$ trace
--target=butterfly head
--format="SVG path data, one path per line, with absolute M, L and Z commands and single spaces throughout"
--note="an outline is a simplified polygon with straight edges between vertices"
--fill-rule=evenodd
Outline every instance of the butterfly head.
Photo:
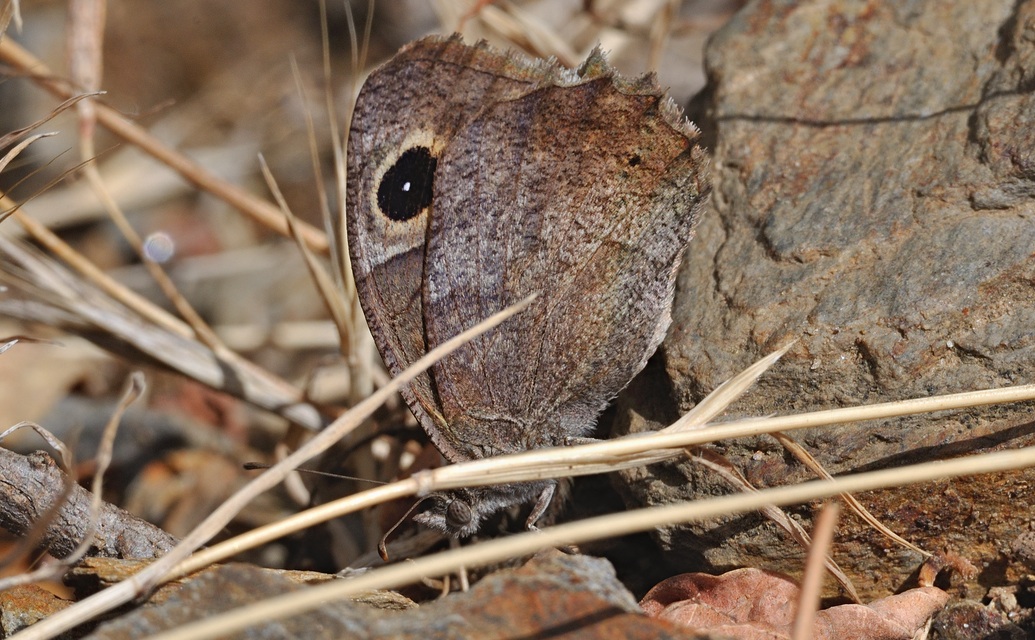
M 432 495 L 429 500 L 430 506 L 413 518 L 416 522 L 442 532 L 454 538 L 465 538 L 478 533 L 487 520 L 496 514 L 511 507 L 528 505 L 536 502 L 544 493 L 544 489 L 554 486 L 552 482 L 544 481 L 453 490 Z M 549 496 L 543 506 L 549 503 Z M 553 496 L 552 489 L 548 495 Z

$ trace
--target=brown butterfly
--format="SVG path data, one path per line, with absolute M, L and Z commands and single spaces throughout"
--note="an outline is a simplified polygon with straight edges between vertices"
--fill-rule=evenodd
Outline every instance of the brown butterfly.
M 645 364 L 668 329 L 676 273 L 708 191 L 706 154 L 696 143 L 698 132 L 649 77 L 621 79 L 597 51 L 577 71 L 449 38 L 430 37 L 411 44 L 369 76 L 358 97 L 348 141 L 348 231 L 352 263 L 362 306 L 385 364 L 394 375 L 445 340 L 534 292 L 539 295 L 527 310 L 454 352 L 415 380 L 402 394 L 440 453 L 453 462 L 556 446 L 590 433 L 600 412 Z M 487 516 L 509 506 L 536 502 L 528 521 L 531 527 L 553 497 L 554 480 L 447 491 L 417 520 L 454 536 L 470 536 Z

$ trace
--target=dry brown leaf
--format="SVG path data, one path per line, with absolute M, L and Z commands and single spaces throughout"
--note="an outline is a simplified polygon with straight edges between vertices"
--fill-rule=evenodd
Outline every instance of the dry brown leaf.
M 799 587 L 787 577 L 777 573 L 748 568 L 735 570 L 719 576 L 697 573 L 682 574 L 668 579 L 655 586 L 640 603 L 646 614 L 691 627 L 697 631 L 708 631 L 727 635 L 734 638 L 756 640 L 789 638 L 799 599 Z M 866 605 L 840 605 L 818 612 L 812 637 L 818 640 L 839 640 L 846 638 L 861 640 L 910 640 L 948 600 L 948 594 L 934 587 L 916 588 Z

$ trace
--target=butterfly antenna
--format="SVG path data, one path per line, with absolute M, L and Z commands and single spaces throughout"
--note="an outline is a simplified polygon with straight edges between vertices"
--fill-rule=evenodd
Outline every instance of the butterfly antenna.
M 433 496 L 425 496 L 413 504 L 399 520 L 387 530 L 380 540 L 377 547 L 379 555 L 383 561 L 388 562 L 389 558 L 386 545 L 388 537 L 392 535 L 400 525 L 411 517 L 416 509 Z
M 316 475 L 342 480 L 350 480 L 359 482 L 363 482 L 381 485 L 387 484 L 386 482 L 347 475 L 317 470 L 300 468 L 294 470 L 301 473 Z M 242 464 L 242 468 L 247 471 L 269 469 L 272 465 L 256 462 L 246 462 Z

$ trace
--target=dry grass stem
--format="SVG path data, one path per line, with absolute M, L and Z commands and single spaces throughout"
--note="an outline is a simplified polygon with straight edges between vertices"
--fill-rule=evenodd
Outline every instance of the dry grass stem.
M 90 283 L 76 279 L 51 259 L 28 248 L 0 237 L 0 246 L 6 261 L 16 265 L 20 273 L 15 276 L 7 266 L 0 275 L 43 303 L 18 309 L 8 306 L 5 312 L 53 325 L 63 322 L 70 331 L 98 330 L 110 335 L 114 345 L 124 344 L 207 386 L 230 394 L 312 430 L 322 427 L 322 420 L 315 408 L 303 401 L 301 390 L 229 350 L 216 353 L 194 339 L 191 329 L 180 321 L 115 281 L 41 225 L 18 211 L 14 214 L 33 230 L 33 234 L 49 241 L 48 248 L 59 250 L 66 262 L 72 261 L 75 267 L 84 271 Z M 137 305 L 129 308 L 121 304 L 126 299 L 136 301 Z M 113 300 L 109 296 L 114 288 L 121 295 Z M 91 284 L 103 285 L 97 292 Z
M 103 94 L 103 92 L 96 92 L 92 93 L 81 94 L 68 99 L 58 105 L 45 116 L 26 126 L 9 132 L 0 136 L 0 148 L 6 148 L 23 135 L 38 128 L 72 106 L 83 100 Z M 45 135 L 54 135 L 52 132 Z M 4 166 L 0 166 L 1 171 Z
M 729 485 L 737 491 L 746 493 L 759 491 L 739 471 L 734 465 L 721 455 L 703 448 L 694 448 L 691 460 L 707 467 L 719 476 L 726 480 Z M 759 512 L 775 524 L 804 549 L 811 552 L 814 547 L 814 542 L 802 525 L 792 518 L 782 509 L 774 505 L 767 505 L 760 508 Z M 823 559 L 823 565 L 835 579 L 849 598 L 858 603 L 861 599 L 851 580 L 835 561 L 832 555 L 828 554 Z
M 812 539 L 807 558 L 798 601 L 798 608 L 792 632 L 792 640 L 809 640 L 813 635 L 815 618 L 820 605 L 821 589 L 825 573 L 823 568 L 831 548 L 839 513 L 838 502 L 828 502 L 823 506 L 815 520 Z
M 287 225 L 279 210 L 271 204 L 254 196 L 245 190 L 214 175 L 183 154 L 167 146 L 157 138 L 113 109 L 102 104 L 97 104 L 97 120 L 110 131 L 146 152 L 178 173 L 191 184 L 225 202 L 264 226 L 286 236 L 288 232 Z M 21 71 L 32 74 L 38 84 L 60 100 L 67 100 L 76 93 L 64 82 L 57 80 L 52 71 L 41 61 L 9 39 L 0 39 L 0 59 Z M 327 238 L 321 231 L 308 225 L 302 225 L 300 234 L 313 251 L 326 252 L 328 248 Z
M 344 136 L 339 129 L 335 100 L 330 90 L 333 85 L 329 36 L 325 0 L 321 0 L 321 30 L 324 80 L 327 88 L 325 95 L 326 116 L 330 129 L 330 137 L 334 160 L 335 182 L 338 194 L 338 204 L 335 215 L 326 214 L 330 228 L 332 256 L 341 276 L 341 297 L 347 313 L 347 325 L 340 337 L 340 349 L 350 370 L 349 404 L 354 405 L 373 392 L 376 377 L 382 375 L 379 360 L 359 302 L 351 265 L 345 219 L 347 208 L 347 133 L 351 128 L 351 118 L 358 90 L 358 83 L 366 66 L 367 50 L 373 25 L 374 5 L 373 0 L 368 1 L 363 37 L 359 39 L 350 5 L 345 6 L 350 37 L 351 53 L 350 60 L 352 67 L 347 79 L 345 105 Z
M 684 455 L 683 448 L 723 439 L 762 435 L 778 431 L 788 431 L 954 409 L 1035 399 L 1035 385 L 1010 387 L 793 415 L 750 419 L 710 425 L 696 430 L 672 432 L 668 430 L 571 447 L 536 450 L 514 455 L 466 462 L 419 473 L 414 476 L 422 483 L 423 494 L 446 489 L 600 473 L 649 464 Z
M 749 389 L 762 374 L 772 366 L 796 344 L 796 340 L 790 342 L 781 348 L 762 358 L 718 386 L 701 401 L 675 422 L 661 431 L 663 433 L 672 433 L 689 430 L 697 429 L 721 415 L 733 401 Z
M 2 172 L 12 161 L 18 157 L 23 150 L 39 139 L 53 136 L 57 134 L 53 132 L 48 132 L 31 136 L 12 147 L 0 160 L 0 172 Z M 8 210 L 0 214 L 0 221 L 2 221 L 12 214 L 14 210 Z
M 21 339 L 16 337 L 5 339 L 4 341 L 0 346 L 0 354 L 2 354 L 15 346 Z
M 489 541 L 374 570 L 352 579 L 328 583 L 250 605 L 154 636 L 154 640 L 181 640 L 211 638 L 233 633 L 261 621 L 297 615 L 317 607 L 328 600 L 345 598 L 376 589 L 390 589 L 417 582 L 421 577 L 446 574 L 461 566 L 471 568 L 533 553 L 541 549 L 581 543 L 605 537 L 617 537 L 675 523 L 696 521 L 755 510 L 767 504 L 784 506 L 845 493 L 868 491 L 964 476 L 1014 470 L 1035 466 L 1035 446 L 1022 449 L 984 454 L 946 461 L 924 463 L 903 468 L 868 472 L 831 480 L 816 480 L 796 485 L 767 489 L 751 494 L 739 494 L 703 501 L 662 506 L 598 517 Z
M 62 491 L 37 521 L 33 523 L 32 529 L 27 535 L 23 535 L 0 561 L 0 567 L 6 566 L 29 553 L 38 546 L 38 542 L 44 537 L 47 528 L 60 510 L 75 487 L 74 481 L 71 475 L 67 475 Z M 23 429 L 31 429 L 45 441 L 58 454 L 65 469 L 70 469 L 73 462 L 73 456 L 69 447 L 46 429 L 35 423 L 21 422 L 0 433 L 0 442 L 16 431 Z M 7 577 L 0 581 L 0 591 L 24 584 L 29 584 L 50 578 L 54 574 L 50 567 L 42 567 L 37 570 Z
M 70 449 L 66 444 L 40 425 L 29 422 L 21 422 L 8 428 L 0 433 L 0 442 L 16 431 L 23 429 L 30 429 L 42 438 L 59 456 L 61 464 L 65 470 L 71 469 L 73 462 L 73 457 Z
M 296 241 L 297 246 L 302 256 L 307 269 L 330 315 L 338 329 L 344 344 L 345 338 L 351 330 L 346 321 L 347 313 L 342 300 L 338 294 L 338 289 L 330 275 L 309 249 L 300 234 L 299 220 L 290 209 L 286 200 L 280 190 L 264 157 L 260 156 L 259 161 L 262 174 L 276 202 L 282 211 L 292 236 Z
M 918 547 L 900 536 L 886 526 L 853 496 L 845 494 L 841 497 L 853 512 L 875 529 L 894 542 L 918 553 L 925 557 L 929 557 L 933 554 Z M 832 475 L 824 469 L 820 463 L 809 452 L 788 436 L 779 432 L 771 434 L 780 442 L 783 447 L 818 476 L 825 479 L 832 479 Z
M 649 39 L 649 48 L 647 69 L 655 72 L 659 69 L 662 55 L 665 49 L 666 42 L 672 31 L 674 18 L 678 11 L 682 0 L 666 0 L 662 6 L 657 12 L 650 24 Z
M 423 495 L 448 489 L 602 473 L 643 465 L 686 454 L 686 447 L 728 438 L 760 435 L 777 431 L 814 427 L 850 421 L 848 413 L 860 420 L 922 413 L 931 408 L 962 407 L 1035 399 L 1035 385 L 860 407 L 712 425 L 697 430 L 672 432 L 667 429 L 658 432 L 575 446 L 536 450 L 513 455 L 459 463 L 428 471 L 422 471 L 403 481 L 344 497 L 214 546 L 192 558 L 190 564 L 178 569 L 178 573 L 189 572 L 307 527 L 403 495 Z M 730 380 L 727 388 L 714 390 L 729 402 L 736 398 L 730 390 L 740 388 L 745 378 L 755 378 L 785 350 L 781 350 L 761 360 Z M 771 509 L 766 514 L 807 547 L 808 535 L 789 525 L 779 509 Z M 846 576 L 831 562 L 829 567 L 850 594 L 854 591 Z M 899 471 L 903 484 L 909 482 L 907 466 Z M 711 412 L 717 405 L 707 400 Z M 731 480 L 733 486 L 747 485 Z M 685 422 L 683 417 L 672 426 Z
M 576 67 L 584 56 L 572 48 L 567 39 L 560 36 L 553 29 L 511 2 L 483 3 L 476 15 L 486 29 L 493 33 L 498 37 L 511 43 L 538 57 L 545 58 L 554 58 L 567 67 Z M 458 23 L 457 28 L 462 29 L 463 25 Z
M 227 351 L 213 331 L 178 290 L 161 265 L 151 259 L 145 250 L 143 241 L 131 225 L 102 178 L 96 164 L 95 129 L 97 114 L 97 100 L 92 97 L 76 103 L 79 120 L 79 140 L 80 158 L 84 163 L 82 170 L 95 196 L 168 300 L 191 327 L 196 338 L 217 353 Z M 102 0 L 72 0 L 69 11 L 69 32 L 70 72 L 72 84 L 80 91 L 98 92 L 103 75 L 103 40 L 106 15 L 106 3 Z
M 170 552 L 129 579 L 83 600 L 39 622 L 22 632 L 21 640 L 41 640 L 55 636 L 130 601 L 168 579 L 176 566 L 225 527 L 244 505 L 260 494 L 275 486 L 302 463 L 324 451 L 357 427 L 400 388 L 443 357 L 479 335 L 493 328 L 524 309 L 534 300 L 535 296 L 530 297 L 501 311 L 438 346 L 408 368 L 384 387 L 378 390 L 315 436 L 299 449 L 258 476 L 226 500 Z M 399 491 L 392 485 L 378 488 L 385 491 Z
M 78 91 L 95 92 L 100 89 L 103 72 L 103 40 L 106 17 L 106 0 L 70 0 L 66 33 L 70 80 Z M 88 139 L 93 138 L 93 127 L 95 123 L 95 104 L 91 101 L 84 101 L 78 105 L 80 117 L 80 137 Z
M 104 429 L 95 457 L 96 465 L 91 491 L 91 499 L 86 534 L 73 552 L 56 562 L 46 564 L 35 570 L 10 577 L 0 581 L 0 591 L 16 586 L 44 581 L 57 581 L 70 568 L 78 563 L 96 542 L 94 538 L 100 518 L 102 506 L 103 477 L 112 459 L 115 436 L 122 416 L 129 406 L 139 398 L 146 386 L 142 373 L 134 372 L 127 381 L 127 387 Z M 56 500 L 47 515 L 39 521 L 38 525 L 41 530 L 51 522 L 52 518 L 64 506 L 67 495 L 63 495 L 61 500 Z M 36 541 L 38 536 L 25 536 L 21 542 Z M 46 438 L 49 443 L 59 442 L 47 431 Z M 61 442 L 62 458 L 68 458 L 69 454 Z M 69 485 L 67 493 L 71 493 L 73 478 L 69 476 Z M 42 434 L 46 431 L 34 424 L 36 432 Z M 10 430 L 0 435 L 1 440 Z M 18 549 L 22 548 L 24 544 L 19 544 Z
M 20 2 L 17 0 L 3 0 L 0 4 L 0 38 L 5 33 L 10 23 L 13 21 L 17 30 L 20 32 L 22 28 L 22 20 L 20 10 Z
M 68 566 L 75 564 L 85 555 L 93 543 L 93 535 L 96 530 L 102 504 L 103 486 L 104 475 L 111 463 L 117 431 L 123 415 L 132 403 L 139 399 L 146 389 L 146 382 L 142 372 L 133 372 L 127 380 L 125 390 L 103 430 L 102 437 L 95 456 L 96 463 L 91 488 L 92 495 L 89 533 L 71 555 L 62 561 Z
M 33 239 L 42 245 L 85 278 L 115 300 L 132 310 L 143 318 L 164 329 L 183 337 L 192 337 L 192 332 L 190 327 L 141 296 L 116 281 L 83 256 L 48 228 L 23 212 L 20 207 L 6 196 L 0 196 L 0 206 L 11 210 L 12 214 Z
M 351 298 L 346 294 L 345 273 L 341 268 L 343 257 L 340 243 L 335 232 L 336 226 L 325 194 L 327 193 L 319 157 L 319 145 L 312 113 L 308 109 L 304 112 L 310 161 L 315 183 L 321 215 L 329 242 L 331 264 L 335 267 L 331 275 L 318 263 L 301 238 L 296 220 L 277 188 L 274 196 L 289 223 L 289 228 L 332 319 L 338 329 L 341 353 L 346 356 L 351 350 L 353 328 L 349 323 L 348 305 Z M 303 104 L 309 104 L 297 60 L 292 56 L 291 66 L 297 92 Z M 272 193 L 275 189 L 275 182 L 264 158 L 260 157 L 261 169 Z M 328 83 L 325 98 L 333 99 Z M 326 40 L 323 47 L 325 56 L 329 55 Z M 327 114 L 330 121 L 334 121 L 333 114 Z
M 221 342 L 213 330 L 180 292 L 163 267 L 149 257 L 145 249 L 143 240 L 129 222 L 121 208 L 112 196 L 98 170 L 95 162 L 91 161 L 85 164 L 82 169 L 94 193 L 124 238 L 132 248 L 156 284 L 191 329 L 193 336 L 215 353 L 225 354 L 228 350 Z M 81 142 L 82 154 L 84 158 L 94 157 L 92 140 L 83 138 Z
M 416 495 L 419 487 L 411 477 L 403 480 L 356 493 L 349 496 L 308 509 L 284 519 L 252 530 L 198 551 L 178 565 L 170 573 L 168 579 L 175 579 L 192 573 L 213 564 L 227 560 L 241 553 L 344 515 L 379 505 L 389 501 Z

